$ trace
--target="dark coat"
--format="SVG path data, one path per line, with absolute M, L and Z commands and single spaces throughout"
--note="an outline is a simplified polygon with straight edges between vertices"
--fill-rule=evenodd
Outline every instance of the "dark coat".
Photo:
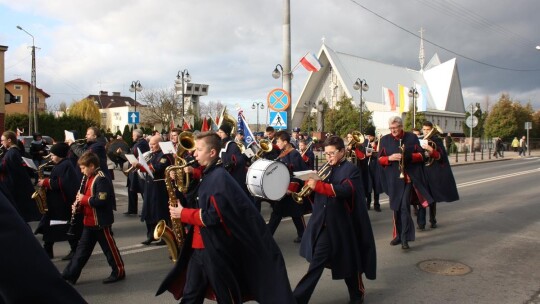
M 241 299 L 251 298 L 260 303 L 295 303 L 290 286 L 283 257 L 269 230 L 263 218 L 253 205 L 250 198 L 244 193 L 232 177 L 220 166 L 210 165 L 205 171 L 198 192 L 199 199 L 198 203 L 202 214 L 202 219 L 206 226 L 201 228 L 200 232 L 205 246 L 204 253 L 210 256 L 213 264 L 203 266 L 218 270 L 223 282 L 228 282 L 228 287 L 235 302 L 241 303 Z M 182 249 L 178 261 L 162 283 L 157 292 L 158 295 L 169 289 L 176 299 L 182 298 L 187 266 L 193 250 L 190 245 L 193 231 L 192 228 L 187 235 L 186 244 Z
M 20 151 L 18 147 L 12 146 L 6 152 L 0 163 L 0 183 L 5 183 L 5 188 L 9 193 L 10 199 L 13 199 L 13 203 L 15 208 L 26 222 L 41 220 L 41 215 L 38 210 L 36 203 L 31 197 L 35 190 L 27 171 L 27 167 L 23 166 L 23 162 Z
M 440 155 L 440 160 L 434 160 L 430 166 L 425 166 L 424 170 L 429 187 L 434 200 L 437 202 L 451 202 L 459 200 L 459 196 L 456 184 L 448 158 L 447 153 L 442 141 L 439 137 L 436 137 L 431 139 L 437 146 L 437 150 Z
M 303 160 L 300 154 L 297 150 L 293 149 L 287 154 L 283 156 L 278 157 L 277 161 L 281 162 L 285 164 L 289 170 L 289 174 L 291 177 L 291 183 L 297 185 L 297 189 L 293 192 L 299 192 L 303 186 L 303 182 L 299 179 L 293 177 L 293 172 L 298 171 L 303 171 L 308 170 L 306 163 Z M 295 202 L 291 195 L 286 194 L 280 201 L 273 202 L 273 209 L 275 213 L 282 216 L 286 216 L 297 217 L 301 216 L 306 213 L 307 204 L 299 204 Z
M 424 154 L 424 150 L 420 146 L 418 138 L 414 133 L 404 132 L 401 144 L 405 144 L 404 161 L 404 171 L 411 179 L 414 186 L 430 204 L 434 202 L 434 200 L 430 193 L 424 173 L 424 162 L 412 163 L 412 153 L 419 153 Z M 392 210 L 398 210 L 405 187 L 405 179 L 400 179 L 399 162 L 393 161 L 386 166 L 381 166 L 383 191 L 389 196 L 390 206 Z M 395 153 L 401 153 L 399 148 L 400 142 L 399 138 L 395 138 L 390 134 L 381 137 L 381 145 L 379 151 L 379 158 L 387 157 Z
M 324 226 L 327 230 L 332 249 L 328 266 L 332 271 L 332 279 L 343 279 L 359 273 L 365 273 L 367 279 L 376 279 L 376 248 L 371 225 L 365 202 L 365 196 L 363 191 L 359 169 L 349 161 L 343 161 L 332 168 L 332 172 L 323 182 L 331 184 L 335 193 L 334 198 L 319 193 L 315 193 L 312 213 L 303 236 L 300 251 L 300 255 L 311 261 L 314 247 L 318 237 Z
M 41 140 L 42 141 L 32 141 L 30 145 L 30 156 L 31 154 L 33 160 L 37 161 L 41 161 L 46 154 L 47 156 L 47 145 L 45 141 Z
M 381 174 L 380 170 L 381 170 L 378 160 L 378 152 L 373 151 L 371 156 L 366 157 L 367 161 L 368 173 L 367 178 L 368 176 L 368 182 L 365 189 L 366 193 L 371 193 L 373 192 L 379 194 L 383 192 L 382 188 L 381 179 Z M 378 144 L 377 142 L 372 142 L 367 146 L 375 150 Z
M 48 210 L 41 220 L 35 233 L 43 233 L 43 241 L 49 242 L 64 241 L 68 239 L 67 231 L 69 227 L 69 224 L 61 225 L 56 225 L 50 226 L 50 220 L 70 221 L 71 215 L 71 206 L 75 200 L 76 195 L 79 188 L 80 184 L 77 180 L 76 174 L 72 164 L 69 160 L 64 159 L 54 166 L 48 179 L 48 186 L 46 191 Z
M 141 221 L 145 221 L 148 223 L 156 223 L 163 219 L 168 220 L 170 218 L 168 206 L 168 195 L 164 178 L 165 178 L 165 172 L 166 168 L 175 163 L 171 154 L 163 154 L 162 150 L 151 154 L 152 156 L 148 164 L 152 169 L 153 178 L 148 174 L 146 173 L 143 203 L 141 215 Z
M 116 204 L 114 189 L 112 182 L 100 169 L 94 176 L 87 179 L 83 187 L 84 198 L 80 203 L 81 210 L 84 215 L 84 226 L 89 227 L 97 227 L 101 228 L 112 225 L 114 221 L 113 209 L 114 211 Z
M 247 189 L 246 180 L 247 171 L 246 162 L 246 158 L 245 158 L 235 142 L 227 138 L 224 143 L 219 155 L 224 167 L 231 175 L 237 182 L 242 189 L 247 193 L 249 193 Z
M 127 181 L 127 186 L 129 190 L 135 192 L 140 193 L 144 193 L 144 182 L 139 176 L 139 175 L 135 169 L 128 174 Z M 138 150 L 144 153 L 150 150 L 148 141 L 142 138 L 141 138 L 132 145 L 131 152 L 137 159 L 139 156 Z
M 0 243 L 9 245 L 9 250 L 0 250 L 0 268 L 4 274 L 0 276 L 0 303 L 56 303 L 77 304 L 86 302 L 73 287 L 68 284 L 61 276 L 57 268 L 50 260 L 41 246 L 33 235 L 27 224 L 23 220 L 4 195 L 0 192 Z
M 111 180 L 110 172 L 109 174 L 107 163 L 107 158 L 104 139 L 98 138 L 98 141 L 94 142 L 88 142 L 85 144 L 81 144 L 75 143 L 70 146 L 70 150 L 79 158 L 80 158 L 82 154 L 88 151 L 95 153 L 98 157 L 100 161 L 100 168 L 103 173 Z

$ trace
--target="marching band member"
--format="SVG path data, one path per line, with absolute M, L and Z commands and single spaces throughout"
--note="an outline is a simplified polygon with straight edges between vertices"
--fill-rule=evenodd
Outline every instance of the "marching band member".
M 174 127 L 176 128 L 171 129 L 170 132 L 170 141 L 172 142 L 175 149 L 176 151 L 178 148 L 179 136 L 182 131 L 180 128 Z
M 429 191 L 425 179 L 423 169 L 424 165 L 423 156 L 424 151 L 419 145 L 418 137 L 412 133 L 403 131 L 403 125 L 402 120 L 399 116 L 394 116 L 389 119 L 389 128 L 391 133 L 382 137 L 380 142 L 379 157 L 379 163 L 382 167 L 385 183 L 383 183 L 383 188 L 389 197 L 390 207 L 394 212 L 394 220 L 393 239 L 389 244 L 393 246 L 401 244 L 403 249 L 409 249 L 408 241 L 414 241 L 415 237 L 414 223 L 410 213 L 410 207 L 411 195 L 413 191 L 419 198 L 422 205 L 426 205 L 434 201 Z
M 223 122 L 216 133 L 221 139 L 222 143 L 222 148 L 219 153 L 219 156 L 223 164 L 223 166 L 239 184 L 246 194 L 249 194 L 246 183 L 246 176 L 247 172 L 246 165 L 246 159 L 243 155 L 238 146 L 230 137 L 231 132 L 233 127 L 230 124 Z
M 12 131 L 5 131 L 1 137 L 1 144 L 7 149 L 3 157 L 0 162 L 0 183 L 3 187 L 2 191 L 12 203 L 23 219 L 27 222 L 40 220 L 41 216 L 39 212 L 36 204 L 31 197 L 34 191 L 33 185 L 27 170 L 27 166 L 23 165 L 23 161 L 21 155 L 24 151 L 21 152 L 17 144 L 16 134 Z
M 153 179 L 148 173 L 145 178 L 143 202 L 141 217 L 141 221 L 146 222 L 147 232 L 147 239 L 141 243 L 145 245 L 150 245 L 154 240 L 154 231 L 157 224 L 160 220 L 165 220 L 168 224 L 170 220 L 168 209 L 168 202 L 169 200 L 165 182 L 165 171 L 167 167 L 174 164 L 174 160 L 171 154 L 164 154 L 161 150 L 159 143 L 162 140 L 160 135 L 155 135 L 150 138 L 149 144 L 151 153 L 151 157 L 148 163 L 148 168 L 152 171 Z M 138 163 L 134 164 L 143 172 L 146 172 L 145 168 Z M 157 245 L 166 245 L 162 239 Z
M 123 214 L 128 215 L 138 215 L 138 195 L 140 192 L 144 200 L 144 185 L 136 170 L 128 170 L 129 172 L 127 177 L 128 199 L 128 210 Z M 133 145 L 131 149 L 131 153 L 138 159 L 139 155 L 139 152 L 144 153 L 150 150 L 148 142 L 143 137 L 143 133 L 141 129 L 135 129 L 132 133 Z
M 67 223 L 71 217 L 71 205 L 75 200 L 79 184 L 75 171 L 75 169 L 70 161 L 66 159 L 70 147 L 65 143 L 56 143 L 50 148 L 51 159 L 54 165 L 49 177 L 38 180 L 38 186 L 46 188 L 46 195 L 48 210 L 41 220 L 35 232 L 43 234 L 44 247 L 45 251 L 50 258 L 54 258 L 53 249 L 54 242 L 64 241 L 68 240 L 71 248 L 70 254 L 62 259 L 67 260 L 73 257 L 77 246 L 78 238 L 74 237 L 69 237 L 67 233 L 69 226 Z M 65 221 L 67 224 L 55 225 L 51 225 L 51 220 Z
M 274 128 L 272 126 L 268 126 L 265 131 L 265 137 L 272 145 L 273 149 L 269 152 L 263 154 L 263 158 L 270 160 L 275 160 L 278 156 L 280 154 L 280 150 L 278 146 L 276 144 L 276 140 L 275 136 L 276 132 Z
M 349 158 L 348 156 L 349 161 L 356 165 L 359 169 L 361 174 L 362 183 L 365 195 L 367 199 L 369 184 L 369 177 L 368 158 L 366 154 L 367 139 L 361 134 L 357 131 L 352 131 L 347 134 L 347 138 L 348 142 L 346 149 L 348 152 Z M 357 132 L 360 134 L 360 140 L 363 139 L 363 142 L 357 142 L 354 138 L 353 134 Z M 367 204 L 368 210 L 370 209 L 370 204 Z
M 291 144 L 295 149 L 299 149 L 299 139 L 300 141 L 299 135 L 301 130 L 299 127 L 295 127 L 293 130 L 291 137 Z
M 305 212 L 306 206 L 296 203 L 290 194 L 293 192 L 298 192 L 302 186 L 300 180 L 292 178 L 286 195 L 279 201 L 271 202 L 272 212 L 268 224 L 269 229 L 272 234 L 274 234 L 283 217 L 290 215 L 297 231 L 297 236 L 294 240 L 295 243 L 300 243 L 305 229 L 305 221 L 303 216 Z M 289 143 L 290 139 L 290 135 L 285 131 L 280 131 L 276 133 L 276 143 L 281 152 L 276 160 L 285 164 L 289 170 L 291 176 L 293 171 L 300 171 L 307 170 L 307 167 L 305 163 L 302 159 L 299 152 Z
M 306 165 L 309 170 L 314 170 L 315 156 L 312 150 L 308 148 L 307 144 L 305 139 L 300 139 L 298 142 L 299 147 L 299 151 L 301 155 L 303 160 L 306 164 Z
M 82 235 L 73 257 L 62 273 L 62 277 L 71 284 L 75 284 L 79 277 L 83 268 L 89 259 L 95 246 L 96 242 L 98 242 L 112 270 L 111 275 L 102 281 L 105 284 L 116 282 L 125 278 L 125 273 L 124 264 L 114 239 L 112 231 L 112 225 L 114 221 L 113 207 L 115 206 L 115 200 L 114 189 L 111 180 L 100 170 L 100 160 L 96 154 L 92 152 L 84 153 L 79 159 L 78 163 L 82 172 L 87 178 L 82 193 L 78 193 L 72 207 L 74 209 L 79 209 L 84 216 L 84 226 Z
M 81 155 L 87 151 L 90 151 L 94 153 L 99 157 L 100 163 L 100 168 L 104 174 L 106 174 L 108 178 L 112 179 L 109 173 L 107 163 L 107 157 L 105 147 L 106 142 L 105 138 L 101 136 L 100 130 L 96 127 L 92 126 L 87 129 L 85 137 L 87 143 L 81 144 L 74 144 L 74 140 L 68 140 L 67 142 L 70 146 L 70 150 L 80 159 Z M 116 210 L 116 206 L 114 206 L 114 210 Z
M 430 165 L 424 167 L 424 172 L 432 195 L 434 200 L 429 206 L 429 219 L 431 228 L 437 228 L 436 213 L 436 206 L 437 202 L 451 202 L 459 200 L 459 196 L 456 184 L 448 158 L 446 150 L 443 144 L 442 139 L 438 136 L 432 136 L 429 140 L 433 141 L 437 145 L 435 150 L 430 144 L 423 144 L 422 147 L 433 161 Z M 421 231 L 425 229 L 426 221 L 426 208 L 419 207 L 417 221 L 418 227 Z M 429 121 L 425 121 L 422 128 L 424 136 L 430 133 L 433 129 L 433 124 Z
M 371 197 L 373 192 L 373 196 L 374 210 L 377 212 L 381 212 L 380 202 L 379 201 L 381 191 L 382 193 L 382 188 L 380 176 L 380 170 L 378 160 L 377 146 L 379 144 L 375 136 L 375 131 L 374 127 L 368 127 L 365 133 L 366 139 L 365 145 L 366 144 L 367 172 L 367 186 L 365 189 L 367 210 L 371 209 Z
M 168 290 L 178 299 L 182 298 L 181 303 L 203 303 L 206 291 L 210 289 L 214 299 L 219 303 L 241 303 L 246 299 L 252 299 L 260 303 L 295 303 L 292 294 L 282 254 L 267 228 L 263 219 L 251 203 L 251 199 L 243 192 L 238 184 L 220 164 L 218 155 L 222 145 L 219 136 L 211 132 L 197 134 L 195 156 L 200 165 L 205 167 L 198 193 L 197 207 L 185 208 L 180 204 L 176 207 L 169 207 L 171 217 L 179 219 L 190 226 L 186 239 L 186 245 L 182 247 L 177 263 L 162 283 L 157 293 L 158 295 Z
M 361 174 L 356 166 L 346 160 L 346 152 L 343 140 L 337 136 L 329 136 L 324 143 L 325 155 L 331 170 L 330 174 L 323 180 L 309 179 L 306 183 L 314 192 L 313 212 L 309 221 L 301 244 L 300 253 L 310 264 L 307 272 L 295 288 L 293 293 L 298 304 L 308 303 L 325 267 L 331 269 L 333 280 L 344 279 L 349 291 L 350 303 L 363 303 L 365 293 L 362 278 L 362 272 L 369 279 L 374 280 L 376 276 L 376 249 L 372 229 L 366 207 L 364 194 L 362 189 Z

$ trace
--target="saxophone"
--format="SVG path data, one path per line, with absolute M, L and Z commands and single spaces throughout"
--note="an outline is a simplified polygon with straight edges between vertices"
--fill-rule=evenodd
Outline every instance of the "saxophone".
M 161 220 L 158 222 L 154 231 L 154 238 L 158 240 L 163 239 L 167 245 L 173 263 L 176 263 L 179 251 L 183 246 L 185 242 L 185 231 L 181 220 L 177 218 L 171 218 L 172 228 L 168 227 L 165 220 Z M 181 185 L 183 178 L 183 168 L 193 165 L 197 160 L 194 160 L 182 165 L 175 165 L 167 167 L 165 171 L 165 182 L 169 200 L 169 205 L 174 207 L 178 206 L 175 190 L 170 175 L 171 171 L 175 170 L 175 178 L 177 185 Z
M 47 200 L 46 195 L 46 191 L 45 187 L 39 186 L 36 190 L 32 195 L 32 200 L 33 198 L 36 202 L 40 214 L 45 214 L 48 210 Z M 38 175 L 38 179 L 40 179 L 40 180 L 44 178 L 44 169 L 45 167 L 50 165 L 54 161 L 50 160 L 45 163 L 39 166 L 37 170 Z

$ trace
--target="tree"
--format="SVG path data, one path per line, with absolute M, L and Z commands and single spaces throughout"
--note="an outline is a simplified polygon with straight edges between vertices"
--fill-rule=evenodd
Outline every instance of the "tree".
M 354 105 L 351 98 L 343 95 L 336 105 L 333 109 L 324 109 L 324 130 L 336 135 L 344 137 L 350 132 L 355 130 L 359 130 L 360 112 L 359 108 Z M 372 112 L 366 109 L 362 112 L 363 128 L 365 130 L 369 127 L 373 126 L 372 119 Z M 327 103 L 322 99 L 323 107 L 327 107 Z
M 415 121 L 415 124 L 414 124 L 417 129 L 421 129 L 422 125 L 426 120 L 424 113 L 425 112 L 418 112 L 417 107 L 416 108 L 414 113 L 413 110 L 413 103 L 411 103 L 409 107 L 409 111 L 406 114 L 404 121 L 404 131 L 408 131 L 412 130 L 413 126 L 413 117 Z
M 100 126 L 101 117 L 98 106 L 95 104 L 94 99 L 86 98 L 82 100 L 74 103 L 73 103 L 69 109 L 69 116 L 82 118 L 88 120 L 92 121 L 96 126 Z
M 533 113 L 532 118 L 532 128 L 530 131 L 530 137 L 534 137 L 536 138 L 540 137 L 540 110 Z
M 517 135 L 519 130 L 518 121 L 518 116 L 523 115 L 519 109 L 520 105 L 511 100 L 508 94 L 502 94 L 499 100 L 492 108 L 486 120 L 484 128 L 485 128 L 485 133 L 487 137 L 500 137 L 507 141 Z M 524 126 L 521 126 L 522 129 Z
M 182 115 L 180 103 L 182 101 L 177 98 L 174 89 L 168 88 L 170 89 L 165 89 L 147 90 L 143 91 L 142 95 L 140 100 L 146 105 L 141 111 L 141 116 L 143 120 L 142 124 L 146 126 L 153 126 L 160 123 L 163 126 L 168 126 L 172 119 L 178 125 Z

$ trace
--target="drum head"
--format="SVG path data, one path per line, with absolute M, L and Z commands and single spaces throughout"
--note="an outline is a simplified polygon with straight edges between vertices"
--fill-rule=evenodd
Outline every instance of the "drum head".
M 248 170 L 248 173 L 246 177 L 246 183 L 251 194 L 255 196 L 275 201 L 279 200 L 286 194 L 290 181 L 289 171 L 283 163 L 275 161 L 261 159 L 253 163 Z

